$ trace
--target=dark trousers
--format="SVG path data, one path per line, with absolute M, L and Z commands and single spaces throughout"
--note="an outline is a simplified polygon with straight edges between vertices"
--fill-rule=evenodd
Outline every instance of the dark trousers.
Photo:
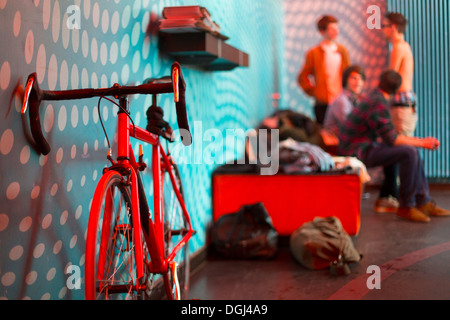
M 381 198 L 385 198 L 391 196 L 395 198 L 398 198 L 398 184 L 397 180 L 398 174 L 398 164 L 393 164 L 395 165 L 387 166 L 383 167 L 384 179 L 380 189 L 380 192 L 379 197 Z
M 323 125 L 325 118 L 326 112 L 329 104 L 316 102 L 314 109 L 316 120 L 316 122 L 322 125 Z
M 428 181 L 424 172 L 423 161 L 420 157 L 417 148 L 410 146 L 390 146 L 382 144 L 377 144 L 368 151 L 364 163 L 369 168 L 379 166 L 388 167 L 397 164 L 400 180 L 399 190 L 398 194 L 399 202 L 401 207 L 414 207 L 424 205 L 430 201 Z

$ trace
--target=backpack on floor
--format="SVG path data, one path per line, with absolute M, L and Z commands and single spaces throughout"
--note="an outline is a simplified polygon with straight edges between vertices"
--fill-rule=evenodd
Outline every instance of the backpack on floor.
M 257 204 L 244 206 L 237 212 L 221 216 L 213 226 L 212 231 L 212 245 L 218 253 L 225 257 L 235 259 L 271 259 L 276 256 L 278 248 L 278 234 L 272 224 L 272 220 L 262 202 Z
M 291 252 L 297 261 L 307 268 L 313 270 L 320 270 L 330 268 L 331 273 L 341 275 L 350 273 L 348 263 L 359 262 L 362 256 L 354 247 L 352 240 L 342 227 L 340 220 L 336 217 L 330 217 L 324 218 L 316 217 L 313 221 L 307 222 L 291 234 L 290 239 L 290 248 Z

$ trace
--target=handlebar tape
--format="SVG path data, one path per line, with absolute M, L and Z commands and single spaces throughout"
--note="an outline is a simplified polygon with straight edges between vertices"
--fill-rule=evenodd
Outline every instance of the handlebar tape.
M 177 120 L 182 141 L 182 143 L 186 146 L 192 145 L 192 138 L 189 127 L 186 108 L 185 96 L 186 84 L 183 77 L 180 66 L 178 62 L 174 62 L 171 69 L 178 68 L 179 73 L 179 89 L 178 87 L 179 93 L 179 98 L 177 103 L 176 101 L 176 106 Z
M 37 150 L 44 155 L 46 155 L 50 152 L 51 148 L 43 135 L 41 125 L 39 111 L 40 102 L 41 102 L 43 94 L 39 88 L 36 81 L 35 81 L 32 89 L 30 93 L 29 102 L 29 116 L 31 132 L 36 145 Z M 36 73 L 32 73 L 29 78 L 33 76 L 36 80 Z

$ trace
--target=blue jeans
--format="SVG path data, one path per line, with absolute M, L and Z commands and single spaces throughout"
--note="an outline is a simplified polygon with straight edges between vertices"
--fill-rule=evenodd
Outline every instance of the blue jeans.
M 397 199 L 398 199 L 398 185 L 397 181 L 398 173 L 398 166 L 399 165 L 396 164 L 389 166 L 384 166 L 383 169 L 384 176 L 384 180 L 380 188 L 380 191 L 379 198 L 385 198 L 391 196 Z
M 386 167 L 398 164 L 400 181 L 399 192 L 399 203 L 401 207 L 414 207 L 424 205 L 430 201 L 428 181 L 424 172 L 423 161 L 420 157 L 417 148 L 410 146 L 390 146 L 383 144 L 376 144 L 368 151 L 363 161 L 368 168 L 372 167 L 381 166 Z

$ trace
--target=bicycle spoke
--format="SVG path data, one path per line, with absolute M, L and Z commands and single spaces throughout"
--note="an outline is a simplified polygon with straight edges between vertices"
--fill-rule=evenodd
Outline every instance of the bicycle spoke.
M 89 238 L 89 246 L 95 246 L 95 261 L 94 266 L 95 270 L 94 289 L 95 298 L 100 299 L 135 299 L 140 298 L 142 289 L 137 279 L 134 234 L 133 228 L 130 195 L 129 187 L 118 184 L 110 184 L 102 194 L 104 198 L 99 200 L 101 205 L 98 214 L 92 214 L 99 219 L 96 225 L 98 235 L 94 238 Z M 86 276 L 91 276 L 90 269 Z M 148 255 L 148 251 L 145 249 L 144 254 Z M 91 243 L 94 239 L 97 243 Z M 144 259 L 148 260 L 148 256 Z

